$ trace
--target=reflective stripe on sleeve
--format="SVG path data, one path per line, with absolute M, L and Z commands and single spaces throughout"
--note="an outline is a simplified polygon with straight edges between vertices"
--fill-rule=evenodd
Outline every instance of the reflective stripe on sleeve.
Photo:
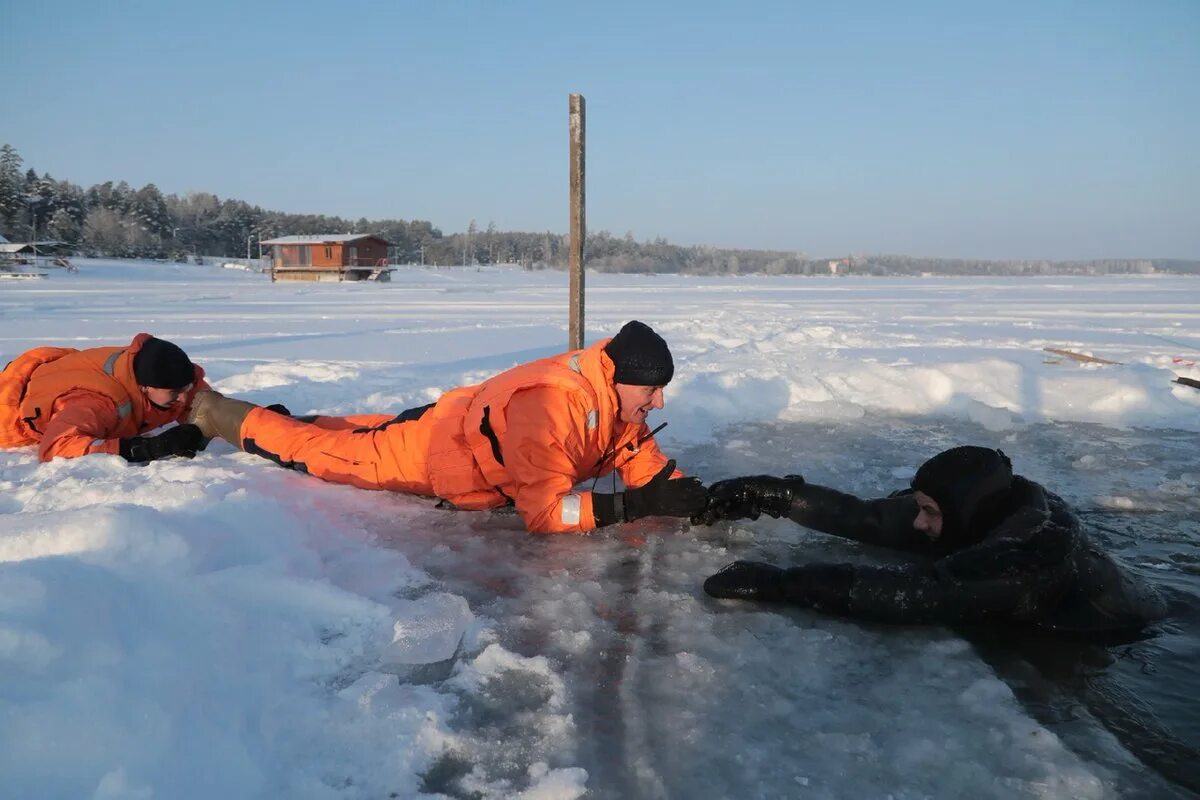
M 105 362 L 103 366 L 104 372 L 111 377 L 115 375 L 115 364 L 117 360 L 125 351 L 120 349 L 119 351 L 112 353 Z
M 573 493 L 565 496 L 562 500 L 562 507 L 561 520 L 563 524 L 570 525 L 576 525 L 580 523 L 581 515 L 582 499 L 580 494 Z
M 106 360 L 103 366 L 104 372 L 111 377 L 115 377 L 115 364 L 119 357 L 125 353 L 125 350 L 120 350 L 111 354 Z M 131 401 L 126 401 L 117 406 L 118 416 L 123 419 L 131 414 L 132 408 Z

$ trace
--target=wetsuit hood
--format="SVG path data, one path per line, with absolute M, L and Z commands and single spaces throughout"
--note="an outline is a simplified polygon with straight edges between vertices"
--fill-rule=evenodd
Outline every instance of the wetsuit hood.
M 936 501 L 942 513 L 943 525 L 939 540 L 947 552 L 956 551 L 980 541 L 1004 516 L 1008 508 L 1013 481 L 1011 462 L 1002 451 L 978 446 L 961 446 L 942 452 L 925 462 L 918 470 L 911 483 L 913 489 L 924 493 Z

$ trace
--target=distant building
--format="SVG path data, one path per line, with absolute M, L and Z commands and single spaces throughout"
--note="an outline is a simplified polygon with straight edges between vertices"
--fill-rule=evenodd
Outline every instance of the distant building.
M 6 267 L 16 264 L 28 264 L 34 255 L 34 246 L 30 243 L 13 243 L 6 240 L 0 243 L 0 263 Z
M 327 281 L 389 280 L 392 269 L 388 262 L 389 242 L 378 236 L 366 234 L 331 234 L 310 236 L 286 236 L 262 241 L 261 246 L 270 248 L 269 261 L 272 280 Z
M 68 251 L 72 247 L 67 243 L 57 240 L 43 240 L 32 242 L 11 242 L 0 235 L 0 254 L 5 254 L 11 256 L 40 255 L 53 255 Z
M 849 271 L 850 263 L 850 258 L 845 259 L 828 260 L 828 268 L 831 275 L 843 274 Z
M 34 247 L 33 243 L 13 243 L 6 240 L 0 243 L 0 278 L 4 279 L 19 278 L 41 278 L 47 274 L 35 269 L 18 271 L 18 265 L 32 265 L 36 263 Z

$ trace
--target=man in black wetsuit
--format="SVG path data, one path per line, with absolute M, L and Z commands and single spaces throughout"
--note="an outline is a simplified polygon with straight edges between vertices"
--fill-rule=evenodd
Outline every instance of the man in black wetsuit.
M 1013 475 L 1010 460 L 1001 451 L 967 445 L 942 452 L 920 467 L 908 490 L 870 501 L 806 482 L 799 476 L 753 476 L 721 481 L 710 487 L 708 508 L 693 521 L 711 525 L 716 520 L 787 516 L 800 525 L 837 536 L 923 555 L 901 568 L 823 563 L 784 568 L 738 560 L 707 579 L 703 589 L 713 597 L 786 602 L 843 615 L 899 624 L 1015 623 L 1059 634 L 1114 639 L 1134 638 L 1166 611 L 1162 599 L 1089 543 L 1076 516 L 1061 498 L 1029 479 Z

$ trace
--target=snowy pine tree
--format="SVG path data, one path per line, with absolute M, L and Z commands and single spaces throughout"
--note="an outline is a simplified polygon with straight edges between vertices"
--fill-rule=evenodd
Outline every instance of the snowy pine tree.
M 80 234 L 80 226 L 67 208 L 59 208 L 52 213 L 45 227 L 45 233 L 48 238 L 63 242 L 74 243 L 78 241 Z
M 24 192 L 24 181 L 21 174 L 22 159 L 11 145 L 5 143 L 0 149 L 0 231 L 12 238 L 18 236 L 15 226 L 23 215 L 25 207 Z

